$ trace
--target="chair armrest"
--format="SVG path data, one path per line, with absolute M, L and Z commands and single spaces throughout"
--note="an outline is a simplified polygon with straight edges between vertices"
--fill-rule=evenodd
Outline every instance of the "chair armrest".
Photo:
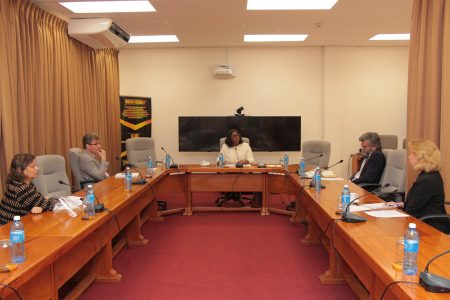
M 444 214 L 431 214 L 433 215 L 428 215 L 421 218 L 419 219 L 422 221 L 429 219 L 441 219 L 450 218 L 450 215 Z

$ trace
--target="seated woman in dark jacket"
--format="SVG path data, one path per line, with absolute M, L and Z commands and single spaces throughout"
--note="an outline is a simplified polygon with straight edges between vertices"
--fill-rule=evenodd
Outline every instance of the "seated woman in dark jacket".
M 29 213 L 40 213 L 43 211 L 51 211 L 53 208 L 57 199 L 53 198 L 46 199 L 36 188 L 34 184 L 31 181 L 37 177 L 39 169 L 36 164 L 35 158 L 32 154 L 25 153 L 15 155 L 11 163 L 11 167 L 6 181 L 7 185 L 5 194 L 0 204 L 0 225 L 2 225 L 12 221 L 14 216 L 23 216 Z
M 404 205 L 404 211 L 413 216 L 419 218 L 434 214 L 447 214 L 444 206 L 445 198 L 443 182 L 442 178 L 439 172 L 441 164 L 441 157 L 439 149 L 434 143 L 429 140 L 423 139 L 417 139 L 409 142 L 408 147 L 409 154 L 408 159 L 411 166 L 416 170 L 420 171 L 419 175 L 411 188 L 408 192 Z M 450 233 L 450 223 L 449 219 L 430 219 L 423 221 L 445 233 Z

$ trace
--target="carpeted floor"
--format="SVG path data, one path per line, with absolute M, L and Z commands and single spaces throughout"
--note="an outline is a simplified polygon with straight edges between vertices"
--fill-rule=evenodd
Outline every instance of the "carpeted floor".
M 337 286 L 321 285 L 317 277 L 327 269 L 327 254 L 323 247 L 319 246 L 306 247 L 301 244 L 301 240 L 306 234 L 306 228 L 304 224 L 290 225 L 288 217 L 278 215 L 262 216 L 254 212 L 249 213 L 195 213 L 190 217 L 179 215 L 167 216 L 163 222 L 147 222 L 142 228 L 142 234 L 150 240 L 147 246 L 134 246 L 121 252 L 114 260 L 114 268 L 123 275 L 121 283 L 95 283 L 87 291 L 81 299 L 107 298 L 107 299 L 340 299 L 357 299 L 347 285 Z

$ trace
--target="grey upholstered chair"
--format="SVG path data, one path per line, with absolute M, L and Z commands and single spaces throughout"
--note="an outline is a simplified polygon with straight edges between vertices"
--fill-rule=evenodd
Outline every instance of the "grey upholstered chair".
M 389 185 L 390 190 L 394 190 L 394 188 L 396 192 L 405 193 L 406 168 L 406 149 L 397 149 L 395 150 L 391 150 L 387 157 L 385 170 L 381 182 L 381 186 Z M 381 193 L 384 191 L 382 189 Z
M 398 137 L 395 135 L 379 135 L 380 137 L 382 149 L 398 149 Z
M 156 162 L 155 143 L 153 138 L 143 137 L 139 137 L 135 138 L 130 138 L 125 141 L 127 156 L 128 163 L 141 167 L 145 167 L 147 164 L 150 155 L 155 163 Z
M 36 157 L 36 163 L 40 170 L 37 178 L 32 181 L 36 186 L 39 191 L 46 197 L 54 197 L 67 196 L 71 194 L 71 189 L 69 186 L 58 183 L 61 180 L 66 183 L 69 183 L 65 167 L 65 160 L 63 156 L 57 155 L 43 155 Z
M 72 185 L 76 188 L 73 192 L 79 191 L 81 188 L 80 184 L 81 178 L 81 172 L 79 168 L 79 164 L 78 159 L 79 153 L 83 150 L 79 148 L 72 148 L 70 149 L 69 150 L 69 158 L 71 166 L 73 177 L 74 175 L 74 180 Z
M 305 160 L 305 165 L 308 166 L 318 166 L 322 168 L 328 167 L 330 157 L 331 145 L 329 142 L 320 140 L 309 140 L 311 141 L 306 141 L 302 143 L 302 155 Z M 312 159 L 311 158 L 318 156 L 318 155 L 323 154 L 323 156 L 318 158 Z M 306 160 L 311 159 L 308 162 Z
M 225 142 L 225 139 L 227 138 L 223 137 L 221 139 L 220 137 L 219 144 L 219 152 Z M 247 143 L 250 147 L 250 142 L 249 138 L 245 137 L 242 137 L 243 142 Z

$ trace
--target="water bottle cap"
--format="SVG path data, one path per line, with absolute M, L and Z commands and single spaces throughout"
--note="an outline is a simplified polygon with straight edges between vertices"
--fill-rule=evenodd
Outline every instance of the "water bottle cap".
M 130 170 L 130 167 L 127 166 L 126 169 L 127 171 Z
M 88 184 L 87 188 L 92 188 L 92 184 Z
M 304 157 L 301 157 L 301 160 L 304 160 Z
M 21 217 L 19 216 L 14 216 L 13 219 L 15 221 L 20 221 Z
M 416 228 L 416 224 L 414 223 L 409 223 L 409 228 L 411 229 L 415 229 Z
M 344 184 L 344 188 L 348 188 L 350 187 L 346 184 L 345 186 Z

